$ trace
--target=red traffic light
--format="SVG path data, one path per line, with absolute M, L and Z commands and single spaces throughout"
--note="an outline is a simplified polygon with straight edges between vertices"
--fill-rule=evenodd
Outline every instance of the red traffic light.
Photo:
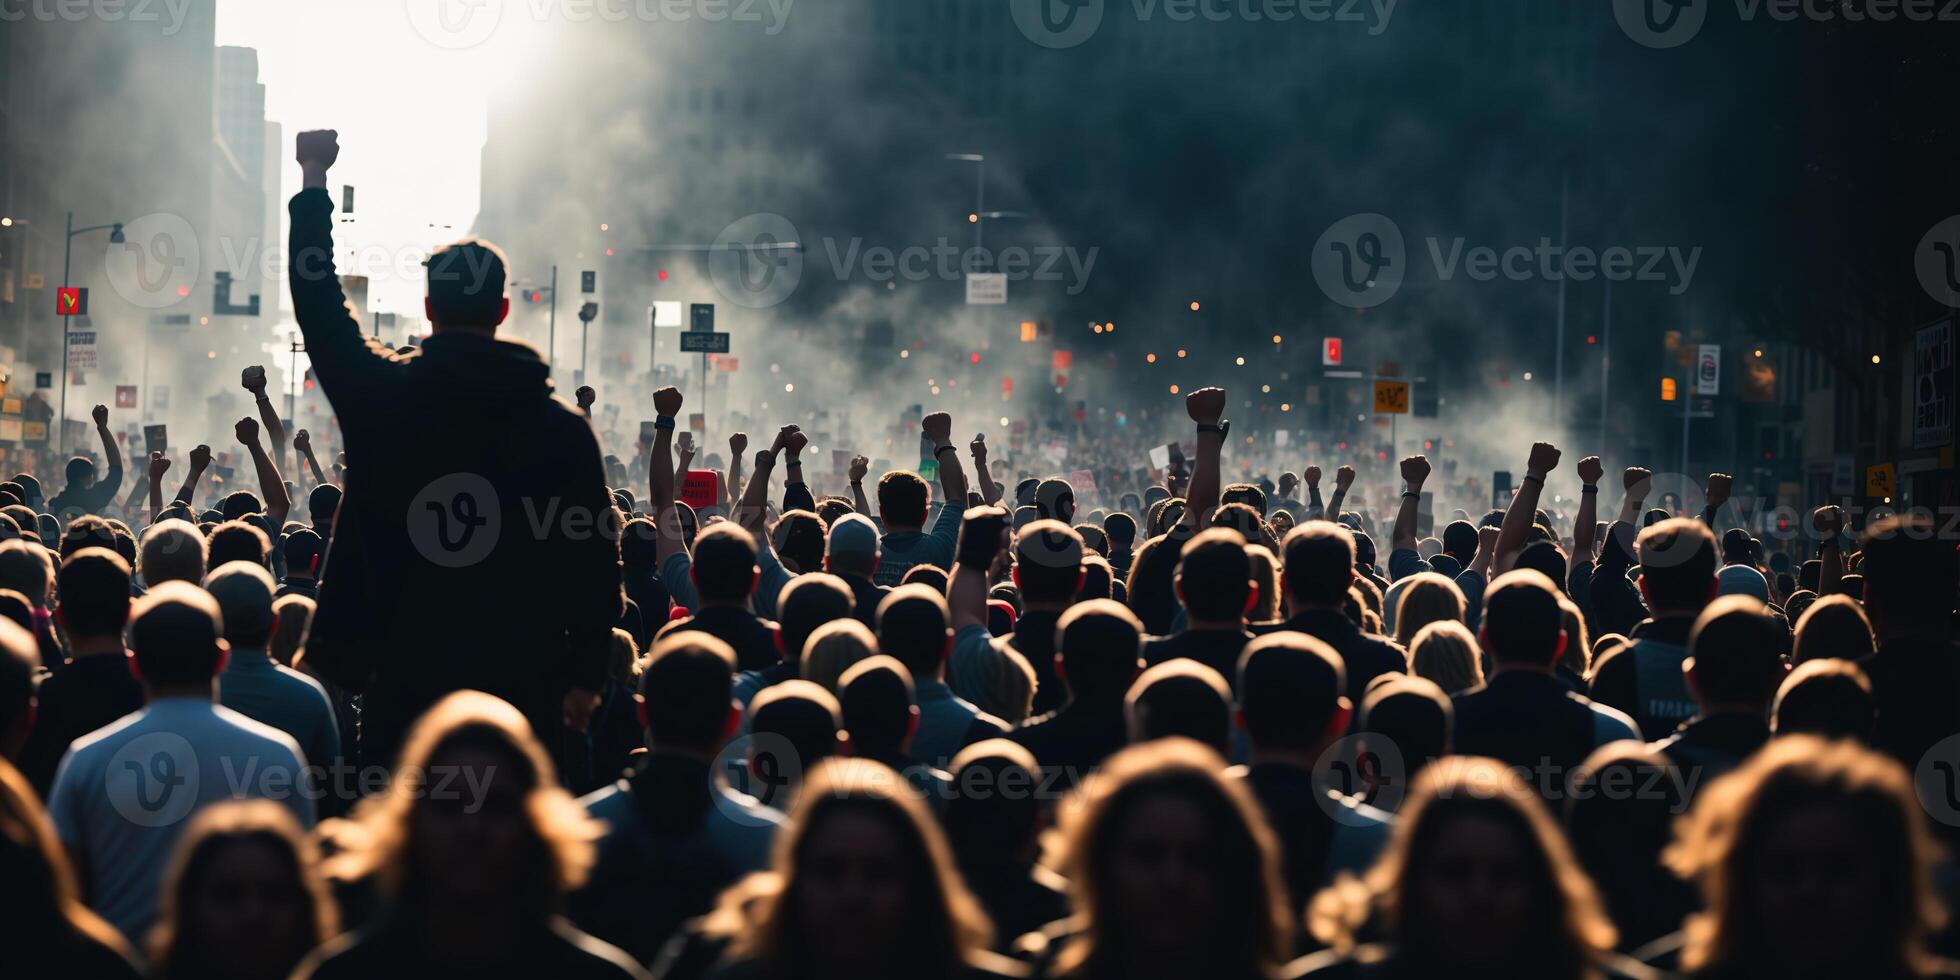
M 969 355 L 969 362 L 976 365 L 981 363 L 982 357 L 979 352 L 974 352 Z
M 668 279 L 668 273 L 666 270 L 662 269 L 657 271 L 657 280 L 664 281 Z
M 529 302 L 534 303 L 542 302 L 541 301 L 542 296 L 541 291 L 532 291 L 528 297 Z

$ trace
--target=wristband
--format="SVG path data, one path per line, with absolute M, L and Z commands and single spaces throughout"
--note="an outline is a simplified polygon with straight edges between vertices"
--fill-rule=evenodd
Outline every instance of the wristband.
M 668 416 L 658 416 L 654 422 L 656 429 L 662 429 L 671 430 L 675 428 L 675 418 Z
M 950 451 L 957 452 L 956 447 L 950 444 L 936 448 L 933 455 L 935 460 L 942 454 Z
M 1422 495 L 1419 491 L 1405 491 L 1402 495 L 1403 499 L 1412 498 L 1420 499 Z
M 1589 484 L 1582 486 L 1581 494 L 1598 494 L 1598 486 Z
M 1540 476 L 1527 473 L 1519 482 L 1532 481 L 1536 481 L 1542 486 L 1544 483 L 1544 478 Z

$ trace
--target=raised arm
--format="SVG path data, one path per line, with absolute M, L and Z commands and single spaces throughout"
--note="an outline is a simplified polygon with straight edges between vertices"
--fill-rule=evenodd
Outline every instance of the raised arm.
M 1721 508 L 1728 502 L 1732 493 L 1733 479 L 1731 475 L 1720 473 L 1711 473 L 1708 477 L 1706 489 L 1706 503 L 1700 516 L 1703 523 L 1709 525 L 1712 530 L 1715 526 L 1715 519 Z
M 1590 562 L 1594 557 L 1597 517 L 1598 483 L 1603 476 L 1603 468 L 1600 458 L 1596 456 L 1589 456 L 1580 460 L 1576 468 L 1582 482 L 1581 499 L 1573 531 L 1573 554 L 1569 560 L 1575 562 L 1582 560 Z
M 1326 518 L 1331 521 L 1339 522 L 1346 497 L 1356 478 L 1356 471 L 1353 466 L 1344 464 L 1337 468 L 1335 479 L 1335 491 L 1327 503 Z
M 862 484 L 868 473 L 869 458 L 861 454 L 853 457 L 848 473 L 849 482 L 852 491 L 853 503 L 857 513 L 875 521 L 877 515 L 872 511 Z
M 288 443 L 287 432 L 279 417 L 274 404 L 266 393 L 266 381 L 262 367 L 246 368 L 241 377 L 241 385 L 253 394 L 261 425 L 270 443 L 270 454 L 275 462 L 284 461 Z
M 1844 565 L 1841 550 L 1841 538 L 1845 517 L 1842 509 L 1834 505 L 1828 505 L 1815 509 L 1812 516 L 1813 527 L 1821 536 L 1818 558 L 1820 563 L 1817 592 L 1820 598 L 1840 591 L 1844 570 Z
M 211 462 L 211 451 L 208 445 L 200 444 L 189 453 L 188 469 L 183 483 L 173 500 L 194 508 L 194 497 L 196 484 Z
M 1478 547 L 1470 569 L 1488 577 L 1494 562 L 1500 531 L 1498 527 L 1481 524 L 1478 528 Z
M 998 555 L 1008 547 L 1009 515 L 1005 509 L 995 504 L 967 509 L 964 513 L 955 556 L 954 571 L 948 585 L 948 604 L 953 628 L 956 632 L 968 626 L 985 626 L 987 622 L 987 605 L 989 590 L 989 572 Z
M 653 444 L 648 453 L 650 502 L 649 507 L 659 531 L 655 536 L 657 562 L 663 565 L 670 556 L 684 550 L 675 502 L 674 460 L 672 447 L 675 419 L 683 404 L 683 394 L 676 388 L 669 386 L 654 392 L 656 423 Z
M 149 523 L 154 524 L 158 519 L 164 505 L 162 495 L 162 480 L 171 464 L 169 459 L 161 452 L 151 452 L 148 468 L 148 497 L 150 514 Z
M 1308 465 L 1304 471 L 1304 482 L 1308 491 L 1308 499 L 1306 503 L 1306 514 L 1301 516 L 1302 520 L 1319 519 L 1325 515 L 1325 508 L 1320 489 L 1322 471 L 1318 465 Z
M 922 429 L 925 436 L 932 441 L 944 506 L 963 508 L 967 498 L 967 480 L 951 438 L 952 421 L 948 413 L 937 412 L 927 415 L 922 421 Z
M 1222 487 L 1221 474 L 1221 457 L 1225 434 L 1221 423 L 1226 403 L 1226 392 L 1223 388 L 1207 387 L 1191 392 L 1186 399 L 1187 414 L 1197 426 L 1195 464 L 1186 498 L 1187 504 L 1182 523 L 1197 531 L 1209 525 L 1211 513 L 1218 505 Z
M 333 257 L 333 202 L 326 190 L 328 170 L 336 160 L 339 150 L 335 130 L 301 132 L 296 141 L 296 159 L 302 171 L 302 189 L 289 204 L 289 287 L 294 310 L 313 368 L 329 398 L 359 383 L 365 372 L 377 372 L 390 363 L 388 350 L 364 336 L 343 292 Z
M 293 438 L 293 445 L 296 452 L 301 458 L 310 472 L 315 486 L 323 484 L 327 482 L 314 454 L 308 431 L 304 428 L 297 430 Z
M 771 448 L 756 453 L 754 474 L 740 500 L 730 515 L 730 519 L 749 531 L 759 540 L 769 537 L 763 527 L 766 517 L 768 488 L 778 452 L 782 451 L 789 436 L 797 431 L 795 426 L 785 426 L 779 432 Z
M 1531 447 L 1526 474 L 1520 482 L 1504 516 L 1495 553 L 1493 574 L 1500 574 L 1509 570 L 1517 555 L 1526 544 L 1529 530 L 1533 523 L 1546 476 L 1558 466 L 1561 453 L 1552 443 L 1538 442 Z
M 267 516 L 275 531 L 284 523 L 291 507 L 291 501 L 276 463 L 267 452 L 261 441 L 259 423 L 250 417 L 240 418 L 235 427 L 235 435 L 251 456 L 265 502 Z
M 975 475 L 980 484 L 980 490 L 983 502 L 988 505 L 998 505 L 1002 497 L 1001 487 L 993 480 L 989 467 L 989 459 L 988 448 L 983 436 L 978 436 L 970 445 L 969 449 L 975 466 Z
M 105 405 L 95 405 L 92 413 L 105 462 L 105 471 L 102 477 L 91 489 L 90 510 L 100 510 L 113 502 L 123 479 L 123 461 L 114 435 L 108 428 L 109 409 Z
M 1646 467 L 1627 467 L 1623 475 L 1624 496 L 1618 520 L 1629 523 L 1635 523 L 1644 508 L 1645 500 L 1652 487 L 1652 474 Z
M 741 499 L 743 495 L 743 459 L 747 450 L 748 440 L 746 433 L 736 432 L 731 435 L 729 441 L 730 456 L 725 487 L 725 497 L 731 502 Z
M 1392 552 L 1408 551 L 1413 552 L 1418 550 L 1416 531 L 1423 485 L 1431 471 L 1431 465 L 1424 455 L 1416 455 L 1403 459 L 1400 463 L 1400 471 L 1405 483 L 1405 489 L 1401 499 L 1391 537 Z
M 800 509 L 814 511 L 816 507 L 815 499 L 805 480 L 800 453 L 808 444 L 808 436 L 797 427 L 783 445 L 785 480 L 783 499 L 783 510 Z

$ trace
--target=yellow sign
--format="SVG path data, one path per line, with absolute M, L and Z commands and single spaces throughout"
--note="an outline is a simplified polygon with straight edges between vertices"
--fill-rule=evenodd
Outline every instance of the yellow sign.
M 1409 410 L 1409 383 L 1405 381 L 1376 381 L 1374 389 L 1374 412 L 1378 414 L 1407 414 Z
M 5 398 L 0 404 L 0 414 L 19 415 L 22 410 L 22 400 L 17 398 Z
M 28 289 L 41 289 L 45 287 L 45 274 L 37 272 L 35 273 L 26 273 L 24 277 L 24 286 Z
M 1885 499 L 1894 495 L 1896 487 L 1896 471 L 1894 463 L 1886 463 L 1868 467 L 1866 476 L 1867 496 Z
M 33 442 L 45 442 L 48 437 L 48 427 L 46 422 L 34 421 L 24 423 L 22 441 Z

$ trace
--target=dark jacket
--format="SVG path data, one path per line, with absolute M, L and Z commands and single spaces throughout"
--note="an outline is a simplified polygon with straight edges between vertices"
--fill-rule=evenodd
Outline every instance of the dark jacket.
M 554 737 L 564 692 L 573 686 L 597 692 L 605 675 L 611 625 L 621 616 L 622 594 L 616 535 L 604 531 L 613 506 L 595 433 L 583 414 L 553 396 L 548 367 L 529 346 L 451 330 L 429 337 L 418 352 L 400 356 L 364 336 L 347 306 L 332 261 L 332 201 L 323 189 L 307 189 L 290 201 L 290 289 L 313 369 L 342 426 L 348 461 L 345 492 L 320 578 L 318 606 L 307 644 L 309 662 L 330 679 L 367 695 L 363 724 L 364 759 L 383 762 L 411 720 L 440 696 L 464 687 L 484 690 L 515 703 L 547 737 Z
M 1364 633 L 1341 612 L 1328 609 L 1309 609 L 1281 622 L 1251 624 L 1250 631 L 1260 635 L 1281 630 L 1302 632 L 1325 642 L 1340 654 L 1344 662 L 1347 680 L 1347 694 L 1352 704 L 1359 705 L 1369 682 L 1383 673 L 1407 673 L 1407 655 L 1399 645 L 1384 637 Z

